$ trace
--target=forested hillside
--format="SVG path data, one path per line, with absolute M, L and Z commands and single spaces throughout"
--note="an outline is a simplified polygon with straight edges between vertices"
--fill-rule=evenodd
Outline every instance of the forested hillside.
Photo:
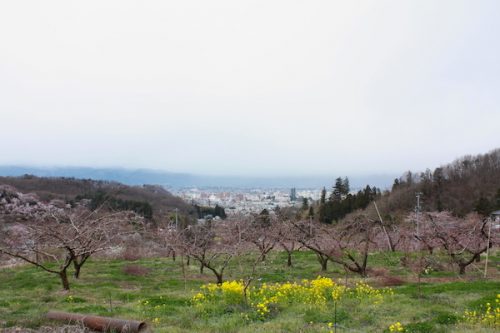
M 426 211 L 450 211 L 459 216 L 475 211 L 483 215 L 487 215 L 492 211 L 500 208 L 500 149 L 496 149 L 486 154 L 474 156 L 470 155 L 462 157 L 450 163 L 437 168 L 432 171 L 428 169 L 424 172 L 416 173 L 409 171 L 394 181 L 391 192 L 378 199 L 386 212 L 407 211 L 415 208 L 415 193 L 421 193 L 422 203 L 422 209 Z
M 496 149 L 486 154 L 480 155 L 468 155 L 432 170 L 428 169 L 423 172 L 406 171 L 401 177 L 395 179 L 391 189 L 383 192 L 374 186 L 367 185 L 363 189 L 356 192 L 351 192 L 348 178 L 337 178 L 330 191 L 323 189 L 319 202 L 311 208 L 311 216 L 315 215 L 320 222 L 327 223 L 338 222 L 348 215 L 357 211 L 364 210 L 374 218 L 379 219 L 372 203 L 376 201 L 382 215 L 390 221 L 399 220 L 409 212 L 415 209 L 416 201 L 416 195 L 420 193 L 420 211 L 448 211 L 457 216 L 463 217 L 469 213 L 476 212 L 486 217 L 493 211 L 500 209 L 500 149 Z
M 149 219 L 159 219 L 171 213 L 176 209 L 181 213 L 186 215 L 194 213 L 194 208 L 186 203 L 181 199 L 173 195 L 162 187 L 153 185 L 133 186 L 129 186 L 114 182 L 58 177 L 49 178 L 45 177 L 38 177 L 30 175 L 26 175 L 21 177 L 0 177 L 0 184 L 11 186 L 23 193 L 33 193 L 37 195 L 40 200 L 47 202 L 55 199 L 62 200 L 68 203 L 85 199 L 90 201 L 91 208 L 95 208 L 104 203 L 113 209 L 122 210 L 133 210 Z

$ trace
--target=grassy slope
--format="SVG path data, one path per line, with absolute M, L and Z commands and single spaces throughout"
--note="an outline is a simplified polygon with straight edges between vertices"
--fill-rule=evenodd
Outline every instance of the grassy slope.
M 84 267 L 80 281 L 71 280 L 72 290 L 68 293 L 62 292 L 57 277 L 30 266 L 0 270 L 0 327 L 18 326 L 31 327 L 46 325 L 43 316 L 49 309 L 151 321 L 154 318 L 160 318 L 160 323 L 153 326 L 157 332 L 327 332 L 326 323 L 333 321 L 333 309 L 313 310 L 299 304 L 285 309 L 273 318 L 263 321 L 244 321 L 238 309 L 230 309 L 217 315 L 202 315 L 189 305 L 189 300 L 201 284 L 214 281 L 209 271 L 200 276 L 197 266 L 193 264 L 187 268 L 187 281 L 183 280 L 178 258 L 177 263 L 169 259 L 143 259 L 133 263 L 119 260 L 93 260 Z M 414 332 L 494 332 L 494 329 L 470 327 L 454 321 L 465 309 L 476 308 L 488 301 L 492 301 L 500 290 L 500 282 L 496 280 L 480 280 L 477 273 L 470 272 L 467 277 L 478 277 L 473 282 L 457 279 L 456 274 L 447 274 L 453 282 L 423 283 L 421 298 L 415 284 L 411 283 L 395 288 L 395 294 L 390 300 L 378 305 L 360 307 L 348 302 L 338 306 L 338 317 L 342 325 L 352 329 L 339 332 L 382 332 L 392 323 L 399 321 L 410 326 Z M 284 253 L 272 253 L 265 264 L 259 267 L 259 275 L 266 283 L 317 277 L 319 265 L 311 253 L 300 252 L 295 255 L 295 267 L 290 269 L 284 266 L 286 259 Z M 375 254 L 372 259 L 372 265 L 389 269 L 392 273 L 411 279 L 411 274 L 400 267 L 397 254 Z M 247 274 L 249 258 L 234 261 L 228 270 L 227 279 L 237 279 Z M 148 276 L 133 276 L 123 273 L 123 267 L 131 264 L 139 264 L 150 269 Z M 339 267 L 330 264 L 328 272 L 322 275 L 344 280 L 346 276 Z M 442 273 L 432 273 L 428 279 L 444 278 Z M 356 277 L 347 275 L 348 282 L 353 282 Z M 145 300 L 151 303 L 146 307 L 140 303 Z M 161 304 L 156 310 L 151 304 Z M 498 262 L 498 256 L 493 258 L 493 262 Z

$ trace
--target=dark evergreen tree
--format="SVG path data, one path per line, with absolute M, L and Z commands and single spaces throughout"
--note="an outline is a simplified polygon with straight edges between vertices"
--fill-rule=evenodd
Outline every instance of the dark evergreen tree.
M 225 211 L 225 209 L 217 204 L 216 205 L 214 209 L 214 216 L 218 216 L 222 219 L 225 219 L 227 217 Z
M 499 210 L 500 208 L 500 187 L 497 191 L 497 192 L 494 199 L 493 205 L 493 209 L 495 210 Z
M 396 178 L 395 177 L 394 182 L 392 186 L 392 191 L 393 191 L 398 188 L 399 188 L 400 184 L 400 182 L 398 178 Z
M 263 209 L 259 214 L 256 219 L 256 222 L 261 226 L 265 227 L 270 226 L 271 222 L 269 211 L 267 209 Z
M 320 202 L 319 209 L 319 221 L 323 223 L 327 223 L 329 222 L 326 215 L 327 208 L 326 201 L 326 190 L 324 186 L 321 192 Z
M 343 181 L 343 186 L 342 188 L 343 192 L 342 194 L 346 196 L 349 194 L 350 190 L 350 186 L 348 177 L 345 177 Z
M 305 211 L 306 210 L 310 207 L 309 206 L 308 199 L 304 197 L 302 200 L 302 205 L 301 209 Z
M 145 201 L 126 200 L 114 197 L 115 196 L 110 195 L 104 191 L 99 190 L 93 193 L 81 195 L 76 196 L 75 200 L 90 199 L 89 209 L 94 210 L 104 207 L 113 210 L 124 211 L 128 210 L 133 211 L 142 216 L 148 219 L 153 219 L 153 210 L 152 206 L 149 202 Z
M 329 199 L 330 202 L 340 202 L 342 198 L 342 194 L 344 193 L 344 186 L 343 181 L 341 177 L 338 177 L 335 182 L 335 184 L 333 187 L 333 189 Z
M 320 203 L 320 209 L 319 213 L 320 221 L 324 223 L 330 223 L 333 221 L 338 221 L 348 214 L 358 209 L 365 209 L 369 203 L 377 199 L 381 194 L 380 189 L 368 185 L 356 194 L 350 194 L 350 188 L 349 181 L 347 177 L 344 178 L 338 177 L 335 182 L 332 192 L 327 202 L 322 205 Z M 322 191 L 322 198 L 321 202 L 326 195 L 326 191 Z
M 484 216 L 488 216 L 491 212 L 493 210 L 491 202 L 486 198 L 482 195 L 481 195 L 476 205 L 475 210 L 480 214 Z
M 312 205 L 309 207 L 309 211 L 308 216 L 312 218 L 314 218 L 314 209 Z
M 320 203 L 321 205 L 322 203 L 322 205 L 326 203 L 326 189 L 324 186 L 321 192 Z

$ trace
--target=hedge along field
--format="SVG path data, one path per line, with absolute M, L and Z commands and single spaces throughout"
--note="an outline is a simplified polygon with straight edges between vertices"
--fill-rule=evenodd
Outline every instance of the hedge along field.
M 71 290 L 63 293 L 58 277 L 31 266 L 0 269 L 0 327 L 20 327 L 33 328 L 54 325 L 43 318 L 48 310 L 57 310 L 140 320 L 146 320 L 155 332 L 333 332 L 337 323 L 337 332 L 497 332 L 500 326 L 499 302 L 500 284 L 494 263 L 486 280 L 481 278 L 482 271 L 471 269 L 464 278 L 453 273 L 433 270 L 423 277 L 419 288 L 413 273 L 399 265 L 399 253 L 373 253 L 370 258 L 373 269 L 366 280 L 346 273 L 341 267 L 330 263 L 327 271 L 322 273 L 314 254 L 304 251 L 294 252 L 294 267 L 286 267 L 286 253 L 274 251 L 270 253 L 266 261 L 258 265 L 255 273 L 251 275 L 251 265 L 257 255 L 240 256 L 233 260 L 225 275 L 225 283 L 219 286 L 214 284 L 214 276 L 209 272 L 200 275 L 198 266 L 193 262 L 182 271 L 180 256 L 175 262 L 168 258 L 150 258 L 133 261 L 119 260 L 92 260 L 83 269 L 79 280 L 71 279 Z M 490 257 L 492 263 L 499 262 L 498 252 Z M 245 284 L 250 276 L 254 277 L 245 292 Z

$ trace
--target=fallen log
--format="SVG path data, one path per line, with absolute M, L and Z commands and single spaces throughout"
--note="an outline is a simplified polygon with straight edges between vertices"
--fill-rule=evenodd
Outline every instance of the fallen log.
M 86 315 L 55 311 L 49 311 L 46 316 L 49 319 L 65 322 L 67 324 L 79 324 L 96 331 L 103 332 L 128 333 L 138 333 L 144 331 L 147 327 L 146 323 L 141 321 L 128 320 L 105 317 L 90 315 Z

